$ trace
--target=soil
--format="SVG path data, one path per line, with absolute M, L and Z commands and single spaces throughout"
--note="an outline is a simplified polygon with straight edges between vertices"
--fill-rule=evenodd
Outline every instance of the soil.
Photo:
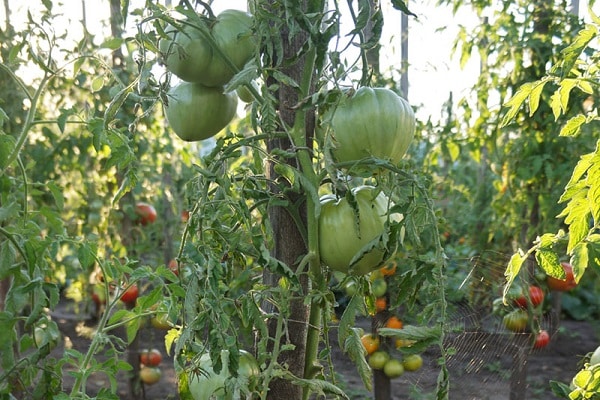
M 509 334 L 467 334 L 458 332 L 449 336 L 448 343 L 457 349 L 456 355 L 449 359 L 448 364 L 450 375 L 450 399 L 473 400 L 504 400 L 510 398 L 511 384 L 511 372 L 515 355 L 519 353 Z M 600 333 L 594 324 L 582 321 L 562 320 L 548 347 L 523 356 L 526 360 L 527 378 L 524 386 L 527 394 L 522 399 L 556 399 L 549 387 L 550 379 L 568 383 L 579 369 L 582 356 L 596 348 L 600 342 Z M 389 389 L 392 399 L 432 399 L 439 370 L 437 366 L 438 353 L 432 349 L 423 353 L 424 365 L 419 371 L 406 373 L 399 378 L 392 380 L 388 388 L 380 386 L 377 392 L 382 393 Z M 144 395 L 147 400 L 178 399 L 176 379 L 173 368 L 173 359 L 164 352 L 164 332 L 149 325 L 139 331 L 139 348 L 159 348 L 163 354 L 163 360 L 160 366 L 162 373 L 161 379 L 157 384 L 144 386 Z M 331 329 L 332 357 L 336 374 L 337 383 L 351 399 L 375 399 L 374 392 L 365 388 L 352 361 L 341 351 L 336 339 L 337 329 Z M 74 313 L 66 303 L 52 315 L 61 330 L 65 343 L 83 353 L 89 347 L 90 339 L 85 337 L 94 327 L 90 320 L 81 321 L 81 314 Z M 95 395 L 101 388 L 110 388 L 110 383 L 105 375 L 96 374 L 91 377 L 86 388 L 88 395 Z M 128 376 L 124 373 L 118 377 L 118 397 L 128 399 Z M 69 390 L 72 380 L 66 372 L 63 376 L 65 390 Z M 64 350 L 64 342 L 54 350 L 54 355 L 60 359 Z M 365 318 L 356 322 L 367 330 L 370 326 L 370 320 Z

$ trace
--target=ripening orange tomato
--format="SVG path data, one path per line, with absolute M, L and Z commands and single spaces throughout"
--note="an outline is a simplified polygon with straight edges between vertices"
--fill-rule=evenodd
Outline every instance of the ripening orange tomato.
M 371 355 L 372 354 L 379 349 L 380 341 L 378 337 L 372 334 L 366 334 L 361 337 L 361 341 L 366 351 L 367 355 Z
M 378 297 L 375 302 L 375 307 L 377 312 L 381 312 L 386 310 L 387 306 L 387 301 L 385 297 Z
M 386 321 L 385 326 L 385 327 L 389 328 L 398 329 L 402 329 L 403 325 L 403 322 L 396 316 L 392 316 Z
M 394 261 L 392 261 L 380 268 L 380 271 L 383 276 L 390 276 L 395 274 L 397 267 L 397 263 Z

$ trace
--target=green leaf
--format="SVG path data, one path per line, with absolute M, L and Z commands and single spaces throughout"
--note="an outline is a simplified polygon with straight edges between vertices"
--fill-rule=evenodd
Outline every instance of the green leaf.
M 564 272 L 563 268 L 561 267 L 559 258 L 555 251 L 540 248 L 536 250 L 535 255 L 536 260 L 538 264 L 547 274 L 551 276 L 555 276 Z
M 417 17 L 417 15 L 410 11 L 407 6 L 406 2 L 403 0 L 392 0 L 391 2 L 393 7 L 398 10 L 401 11 L 406 14 L 415 17 Z
M 550 105 L 554 116 L 555 122 L 560 117 L 561 113 L 561 103 L 560 101 L 561 99 L 559 91 L 557 89 L 552 95 L 550 99 Z
M 586 118 L 583 114 L 579 114 L 569 119 L 565 125 L 562 128 L 560 132 L 560 136 L 573 136 L 577 135 L 580 131 L 581 126 L 586 122 Z
M 529 116 L 532 116 L 537 110 L 539 106 L 539 101 L 545 85 L 548 79 L 545 79 L 538 82 L 533 88 L 529 97 Z
M 595 38 L 598 32 L 597 27 L 591 24 L 587 24 L 584 29 L 580 30 L 572 43 L 561 51 L 561 55 L 563 56 L 563 60 L 561 64 L 563 76 L 570 72 L 580 56 L 591 40 Z
M 562 112 L 566 112 L 568 108 L 568 104 L 570 96 L 570 93 L 577 84 L 577 79 L 565 79 L 561 81 L 558 92 L 560 96 L 560 105 Z
M 91 85 L 91 91 L 93 92 L 97 92 L 101 90 L 104 86 L 104 77 L 102 76 L 98 76 L 93 79 Z
M 582 79 L 578 79 L 577 86 L 584 92 L 588 94 L 593 94 L 594 92 L 594 90 L 591 83 L 587 81 Z
M 7 240 L 3 240 L 5 241 L 0 242 L 0 280 L 2 280 L 9 276 L 11 269 L 16 261 L 16 252 L 12 245 Z
M 524 253 L 519 248 L 519 251 L 511 256 L 505 271 L 505 276 L 507 280 L 503 293 L 504 301 L 506 304 L 506 297 L 511 286 L 515 278 L 517 277 L 522 265 L 528 257 L 529 253 Z
M 573 274 L 576 282 L 579 283 L 580 280 L 589 264 L 589 252 L 588 245 L 585 241 L 580 243 L 574 247 L 570 261 L 573 268 Z
M 96 259 L 95 260 L 96 250 L 96 245 L 92 243 L 81 243 L 80 247 L 79 247 L 77 256 L 80 263 L 85 270 L 95 263 Z
M 129 14 L 129 7 L 130 1 L 128 0 L 121 0 L 120 5 L 121 3 L 121 15 L 123 20 L 123 24 L 124 28 L 126 26 L 127 18 Z
M 14 150 L 16 142 L 15 138 L 12 136 L 4 134 L 0 134 L 0 169 L 4 169 L 8 167 L 8 160 L 10 156 Z
M 510 107 L 508 111 L 505 115 L 502 120 L 501 127 L 506 126 L 514 118 L 524 102 L 528 97 L 533 89 L 535 83 L 524 83 L 518 90 L 513 97 L 508 100 L 504 105 L 506 107 Z
M 284 74 L 277 70 L 273 70 L 273 78 L 274 78 L 279 82 L 287 86 L 298 88 L 300 87 L 297 82 L 287 75 Z
M 181 335 L 181 333 L 178 329 L 172 328 L 173 329 L 169 329 L 164 339 L 165 341 L 165 345 L 166 352 L 170 357 L 170 352 L 173 345 L 178 339 Z
M 123 39 L 119 38 L 112 37 L 104 41 L 100 46 L 102 48 L 107 48 L 111 50 L 115 50 L 119 48 L 120 48 L 123 43 Z
M 59 211 L 62 211 L 64 207 L 64 202 L 63 189 L 58 186 L 54 181 L 50 181 L 46 184 L 51 193 L 54 199 L 56 205 Z

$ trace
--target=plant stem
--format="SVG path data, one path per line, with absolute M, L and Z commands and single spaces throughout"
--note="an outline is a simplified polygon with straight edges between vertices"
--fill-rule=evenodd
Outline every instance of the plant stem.
M 35 92 L 31 97 L 26 89 L 21 82 L 8 67 L 1 63 L 0 62 L 0 67 L 9 72 L 9 73 L 23 89 L 30 99 L 31 107 L 27 113 L 26 118 L 14 147 L 8 157 L 4 168 L 0 172 L 1 177 L 9 167 L 17 158 L 27 138 L 29 131 L 33 124 L 39 100 L 51 76 L 48 75 L 48 72 L 44 72 L 44 75 L 38 87 Z

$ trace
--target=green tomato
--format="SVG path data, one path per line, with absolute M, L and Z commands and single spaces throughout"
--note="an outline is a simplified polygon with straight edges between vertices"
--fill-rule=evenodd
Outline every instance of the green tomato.
M 252 34 L 253 19 L 250 14 L 239 10 L 230 9 L 224 11 L 217 16 L 215 20 L 209 20 L 203 17 L 198 20 L 187 20 L 181 32 L 171 26 L 164 30 L 168 38 L 159 41 L 159 49 L 168 70 L 183 80 L 189 82 L 200 83 L 206 86 L 216 87 L 225 85 L 254 55 L 257 47 L 255 38 Z M 220 51 L 212 48 L 210 43 L 201 32 L 211 35 L 216 46 Z M 232 69 L 221 55 L 222 52 L 232 63 L 236 70 Z M 190 26 L 201 22 L 203 26 Z
M 239 99 L 245 103 L 251 103 L 255 100 L 253 95 L 251 91 L 246 85 L 241 85 L 243 86 L 239 86 L 236 90 L 237 96 L 238 94 Z M 255 81 L 253 81 L 250 84 L 256 91 L 260 92 L 260 89 Z
M 357 292 L 359 288 L 358 284 L 354 281 L 350 281 L 344 286 L 344 290 L 345 290 L 347 296 L 351 297 L 355 295 Z
M 182 82 L 169 90 L 165 112 L 168 121 L 175 134 L 185 141 L 198 141 L 206 139 L 215 135 L 231 122 L 236 112 L 237 104 L 237 96 L 233 93 L 224 94 L 221 88 L 214 88 L 195 83 Z
M 387 290 L 387 284 L 384 278 L 378 278 L 374 280 L 373 280 L 371 284 L 371 286 L 372 294 L 376 297 L 382 297 L 386 294 Z
M 369 157 L 375 157 L 388 160 L 396 166 L 402 158 L 414 137 L 416 120 L 412 109 L 408 102 L 391 90 L 384 88 L 377 88 L 361 87 L 350 97 L 344 97 L 334 111 L 331 117 L 331 133 L 333 144 L 333 157 L 338 162 L 353 162 Z
M 390 358 L 390 356 L 386 351 L 378 350 L 373 353 L 369 356 L 368 363 L 369 365 L 372 369 L 379 370 L 383 369 L 385 365 Z
M 157 383 L 160 379 L 162 374 L 160 368 L 156 367 L 143 366 L 140 368 L 139 375 L 140 379 L 143 383 L 147 385 L 151 385 Z
M 515 332 L 523 332 L 527 328 L 528 320 L 528 313 L 524 310 L 518 309 L 506 314 L 503 318 L 503 322 L 505 327 L 509 330 Z
M 423 361 L 422 357 L 418 354 L 412 354 L 404 357 L 403 362 L 403 366 L 405 371 L 415 371 L 419 370 L 422 366 L 423 365 Z
M 218 375 L 213 370 L 212 362 L 208 353 L 203 354 L 200 359 L 200 366 L 203 372 L 189 377 L 188 384 L 188 389 L 194 400 L 207 400 L 215 398 L 229 399 L 234 397 L 232 393 L 226 393 L 225 388 L 225 382 L 231 375 L 229 369 L 229 353 L 226 349 L 221 352 L 222 369 Z M 252 354 L 244 350 L 240 350 L 239 366 L 237 372 L 238 376 L 247 380 L 248 385 L 248 389 L 252 390 L 255 386 L 260 373 L 260 369 L 256 360 Z
M 402 362 L 398 359 L 394 359 L 392 358 L 386 362 L 383 368 L 384 373 L 387 377 L 391 379 L 396 378 L 404 374 L 404 367 Z
M 358 210 L 358 217 L 346 198 L 337 199 L 333 196 L 324 196 L 321 200 L 321 210 L 318 221 L 320 254 L 322 263 L 333 270 L 355 275 L 363 275 L 376 270 L 386 261 L 384 249 L 376 247 L 364 252 L 363 256 L 351 265 L 353 258 L 358 257 L 365 246 L 378 237 L 384 232 L 389 200 L 384 194 L 369 186 L 362 186 L 352 190 Z

